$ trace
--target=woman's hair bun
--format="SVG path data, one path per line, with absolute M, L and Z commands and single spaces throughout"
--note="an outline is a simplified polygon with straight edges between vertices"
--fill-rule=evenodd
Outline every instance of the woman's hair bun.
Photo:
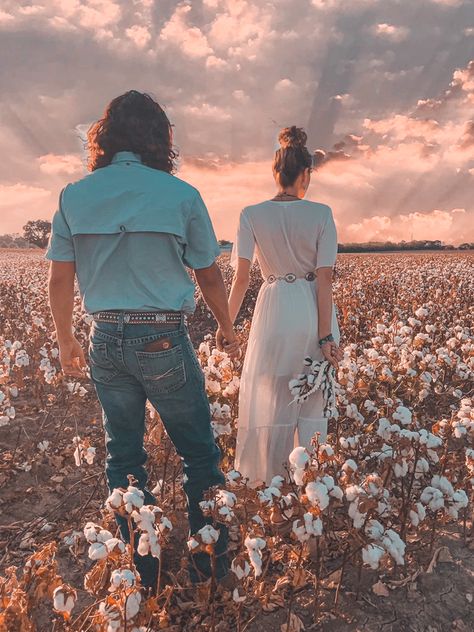
M 301 128 L 294 126 L 293 126 L 282 129 L 280 132 L 278 138 L 281 148 L 290 148 L 305 147 L 307 139 L 307 135 L 305 131 Z

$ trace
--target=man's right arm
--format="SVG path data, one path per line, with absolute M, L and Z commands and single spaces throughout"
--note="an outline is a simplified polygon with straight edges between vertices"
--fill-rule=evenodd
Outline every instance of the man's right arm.
M 215 262 L 208 267 L 194 270 L 197 282 L 201 290 L 204 300 L 212 312 L 218 323 L 221 334 L 218 335 L 217 340 L 218 347 L 222 348 L 232 357 L 238 357 L 240 352 L 239 344 L 233 328 L 229 313 L 227 294 L 221 272 L 217 264 Z

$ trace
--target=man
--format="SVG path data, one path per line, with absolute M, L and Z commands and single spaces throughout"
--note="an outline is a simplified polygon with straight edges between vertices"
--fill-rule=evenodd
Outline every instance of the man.
M 147 398 L 156 407 L 183 463 L 191 534 L 196 532 L 206 523 L 198 504 L 205 489 L 225 482 L 219 467 L 220 453 L 213 437 L 203 375 L 186 329 L 186 316 L 194 311 L 194 285 L 185 268 L 193 268 L 204 298 L 218 322 L 217 344 L 235 358 L 240 351 L 230 320 L 224 283 L 215 259 L 220 252 L 207 210 L 198 191 L 172 174 L 176 155 L 172 148 L 172 129 L 164 110 L 148 95 L 132 90 L 112 100 L 103 116 L 88 132 L 89 168 L 92 173 L 64 188 L 61 193 L 46 257 L 50 260 L 49 298 L 59 346 L 61 364 L 65 375 L 83 377 L 86 363 L 83 351 L 72 331 L 74 281 L 77 277 L 84 309 L 93 316 L 89 353 L 92 380 L 103 410 L 106 450 L 106 473 L 109 490 L 129 486 L 127 475 L 132 474 L 145 494 L 145 504 L 155 504 L 155 498 L 147 489 L 146 454 L 143 443 L 145 427 L 145 407 Z M 134 554 L 144 587 L 155 587 L 158 562 L 150 555 L 144 557 Z M 192 581 L 205 580 L 211 574 L 209 556 L 197 554 L 190 569 Z M 229 571 L 226 550 L 227 529 L 223 526 L 216 550 L 218 555 L 217 577 L 222 578 Z M 115 514 L 123 538 L 129 542 L 130 536 L 125 519 Z

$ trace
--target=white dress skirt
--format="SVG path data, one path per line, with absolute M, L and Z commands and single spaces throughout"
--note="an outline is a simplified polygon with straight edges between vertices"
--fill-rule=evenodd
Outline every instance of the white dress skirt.
M 323 357 L 318 342 L 317 281 L 307 281 L 303 275 L 320 267 L 334 267 L 337 253 L 337 237 L 331 209 L 326 205 L 308 201 L 280 202 L 269 201 L 243 208 L 231 261 L 234 266 L 239 256 L 252 260 L 255 252 L 264 278 L 257 298 L 241 377 L 235 467 L 253 486 L 262 482 L 269 483 L 275 475 L 284 474 L 289 454 L 296 445 L 309 446 L 313 435 L 318 431 L 324 441 L 327 434 L 327 419 L 323 417 L 324 402 L 320 390 L 302 404 L 291 403 L 293 399 L 288 386 L 289 381 L 303 371 L 303 362 L 306 355 L 318 360 Z M 332 332 L 337 343 L 340 337 L 335 309 L 333 304 Z M 298 278 L 292 283 L 279 279 L 271 282 L 271 275 L 279 277 L 292 273 Z

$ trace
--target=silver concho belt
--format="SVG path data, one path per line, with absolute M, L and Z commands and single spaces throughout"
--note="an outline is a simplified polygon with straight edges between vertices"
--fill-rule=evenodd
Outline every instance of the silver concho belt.
M 294 283 L 298 279 L 303 279 L 310 282 L 315 280 L 316 276 L 314 272 L 308 272 L 302 277 L 298 277 L 293 273 L 288 273 L 283 276 L 269 275 L 265 281 L 270 284 L 279 281 L 284 281 L 288 283 Z

